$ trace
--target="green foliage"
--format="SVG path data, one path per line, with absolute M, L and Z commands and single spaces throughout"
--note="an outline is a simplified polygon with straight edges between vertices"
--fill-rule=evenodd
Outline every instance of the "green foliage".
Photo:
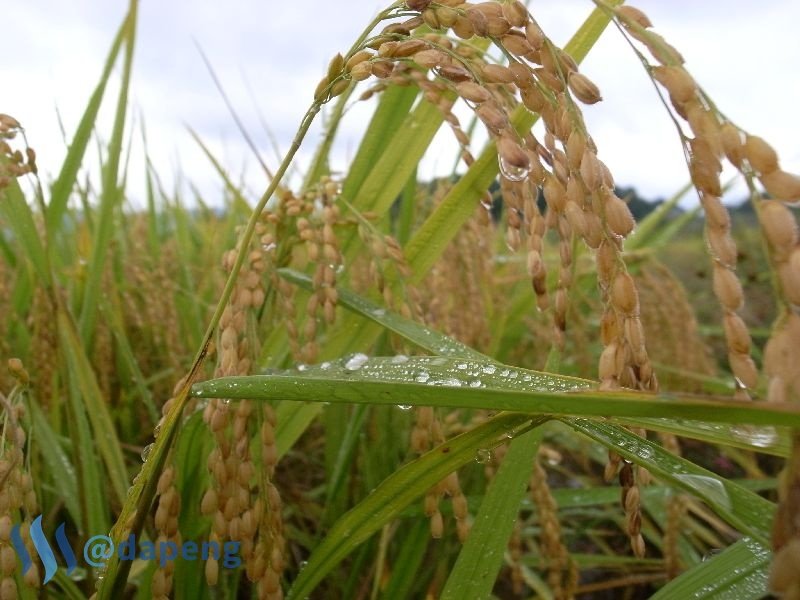
M 138 1 L 132 0 L 52 188 L 26 196 L 16 179 L 0 190 L 0 274 L 14 286 L 0 295 L 7 318 L 3 351 L 22 359 L 32 378 L 3 376 L 2 450 L 11 445 L 12 418 L 5 413 L 19 403 L 28 435 L 24 468 L 31 474 L 48 538 L 65 521 L 74 546 L 109 530 L 116 544 L 130 533 L 155 541 L 161 533 L 153 499 L 164 496 L 162 473 L 169 467 L 179 498 L 178 528 L 183 540 L 206 541 L 226 507 L 200 510 L 216 476 L 208 458 L 232 439 L 208 427 L 215 399 L 224 398 L 231 413 L 250 400 L 240 452 L 252 459 L 253 477 L 244 471 L 248 503 L 279 492 L 284 506 L 273 519 L 283 524 L 283 588 L 289 597 L 454 598 L 510 597 L 514 576 L 542 597 L 553 597 L 541 507 L 528 498 L 532 461 L 546 464 L 563 546 L 584 574 L 663 575 L 676 559 L 684 573 L 666 584 L 657 576 L 642 588 L 658 597 L 755 598 L 765 593 L 778 458 L 791 456 L 789 428 L 800 428 L 800 410 L 792 406 L 729 399 L 731 378 L 716 360 L 711 373 L 675 354 L 663 368 L 683 384 L 657 392 L 602 389 L 595 380 L 603 299 L 597 289 L 597 268 L 578 238 L 542 258 L 553 266 L 571 252 L 567 339 L 561 347 L 552 337 L 552 309 L 540 313 L 520 253 L 506 250 L 500 226 L 480 224 L 476 214 L 486 190 L 498 189 L 498 143 L 492 139 L 454 182 L 419 184 L 415 171 L 449 115 L 441 106 L 457 98 L 452 85 L 435 101 L 415 86 L 387 85 L 340 187 L 327 176 L 328 157 L 353 88 L 341 70 L 329 72 L 266 192 L 253 202 L 197 133 L 190 132 L 227 188 L 226 204 L 217 212 L 217 199 L 198 197 L 195 208 L 164 192 L 152 164 L 144 172 L 149 202 L 144 213 L 126 210 L 128 100 L 131 89 Z M 677 210 L 686 188 L 654 209 L 629 198 L 639 226 L 626 242 L 624 259 L 635 276 L 664 263 L 684 278 L 704 250 L 691 212 Z M 111 559 L 106 569 L 88 569 L 71 580 L 61 571 L 41 594 L 54 597 L 153 595 L 155 565 Z M 626 466 L 639 465 L 658 480 L 640 490 L 648 557 L 631 557 L 619 487 L 603 481 L 609 452 Z M 208 586 L 203 561 L 179 560 L 171 577 L 176 598 L 258 597 L 258 584 L 248 581 L 244 569 L 222 573 L 219 586 Z M 112 75 L 120 64 L 121 82 L 96 194 L 78 181 Z M 343 82 L 327 131 L 297 196 L 281 184 L 312 121 Z M 264 291 L 259 305 L 242 312 L 240 360 L 253 360 L 249 375 L 222 378 L 230 309 L 243 301 L 241 282 L 254 274 L 258 281 L 246 291 Z M 309 308 L 330 301 L 334 285 L 319 283 L 331 265 L 314 259 L 300 219 L 286 205 L 311 199 L 303 220 L 318 228 L 325 260 L 341 259 L 329 314 Z M 596 7 L 564 49 L 579 64 L 611 21 L 610 6 Z M 454 511 L 440 485 L 455 470 L 469 504 L 471 532 L 462 545 L 451 534 Z M 722 329 L 710 323 L 708 288 L 688 284 L 691 310 L 722 356 Z M 397 2 L 377 16 L 341 63 L 367 44 L 380 47 L 372 30 L 384 20 L 410 16 Z M 540 117 L 518 104 L 507 127 L 524 137 Z M 429 538 L 430 495 L 448 523 L 442 540 Z M 317 345 L 314 365 L 299 364 L 300 342 Z M 422 409 L 437 423 L 415 447 Z M 765 260 L 754 237 L 746 246 L 756 267 Z M 705 340 L 686 337 L 687 351 L 705 352 Z M 684 456 L 673 454 L 668 435 L 685 441 Z M 496 38 L 472 42 L 471 50 L 481 55 Z M 692 509 L 675 522 L 675 497 Z M 753 334 L 760 337 L 770 321 L 758 314 Z M 260 544 L 252 552 L 271 559 L 273 548 Z M 319 215 L 340 211 L 335 229 Z M 510 556 L 509 543 L 524 549 L 522 558 Z M 557 267 L 543 285 L 556 289 Z M 15 507 L 14 520 L 36 516 Z M 215 270 L 224 255 L 227 273 Z M 727 549 L 703 561 L 712 548 Z

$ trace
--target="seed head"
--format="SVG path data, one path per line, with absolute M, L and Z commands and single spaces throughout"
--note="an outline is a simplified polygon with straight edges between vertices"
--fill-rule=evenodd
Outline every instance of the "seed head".
M 673 102 L 682 103 L 694 98 L 697 88 L 696 84 L 694 80 L 685 69 L 679 66 L 659 66 L 651 68 L 653 77 L 667 89 Z
M 741 284 L 733 271 L 717 263 L 714 265 L 713 280 L 713 286 L 714 292 L 721 304 L 730 311 L 738 311 L 744 302 Z
M 586 76 L 578 72 L 571 72 L 569 76 L 569 85 L 570 89 L 577 99 L 586 104 L 593 104 L 602 100 L 599 88 Z
M 653 26 L 652 23 L 646 14 L 638 8 L 628 5 L 623 5 L 614 9 L 618 16 L 623 19 L 623 24 L 627 26 L 628 22 L 633 22 L 644 28 L 649 28 Z
M 421 12 L 426 10 L 430 4 L 432 0 L 406 0 L 406 6 L 411 10 Z
M 635 224 L 635 220 L 627 204 L 611 192 L 606 196 L 605 209 L 606 221 L 611 231 L 620 236 L 625 237 L 633 231 Z
M 800 177 L 794 174 L 778 169 L 760 176 L 760 180 L 769 194 L 776 199 L 794 203 L 800 201 Z
M 502 13 L 505 19 L 514 27 L 524 27 L 528 21 L 528 12 L 526 7 L 518 0 L 513 0 L 513 1 L 502 5 Z
M 761 175 L 766 175 L 778 169 L 778 159 L 777 154 L 773 148 L 762 138 L 752 135 L 747 135 L 743 149 L 745 158 L 749 161 L 751 167 Z
M 456 91 L 463 99 L 476 103 L 481 103 L 491 99 L 491 94 L 487 89 L 472 81 L 466 81 L 456 84 Z
M 763 201 L 760 206 L 759 217 L 766 237 L 773 251 L 777 256 L 778 260 L 786 259 L 798 240 L 798 230 L 797 223 L 792 212 L 781 203 L 776 201 Z

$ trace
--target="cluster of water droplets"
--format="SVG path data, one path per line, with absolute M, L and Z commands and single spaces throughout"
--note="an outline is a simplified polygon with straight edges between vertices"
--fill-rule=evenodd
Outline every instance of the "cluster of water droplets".
M 351 371 L 355 371 L 359 370 L 366 364 L 370 357 L 362 353 L 358 353 L 353 355 L 348 359 L 346 361 L 344 365 L 345 369 Z
M 361 381 L 367 380 L 416 384 L 447 387 L 490 388 L 537 392 L 564 392 L 588 388 L 587 384 L 580 381 L 506 366 L 481 360 L 443 356 L 428 356 L 410 357 L 401 354 L 396 356 L 371 358 L 362 353 L 355 353 L 337 361 L 327 361 L 315 366 L 300 366 L 293 373 L 305 376 L 317 376 L 324 372 L 326 377 L 342 376 L 349 379 L 355 376 Z
M 738 425 L 731 428 L 731 432 L 749 445 L 761 448 L 768 448 L 776 445 L 779 439 L 777 430 L 771 426 L 762 426 Z

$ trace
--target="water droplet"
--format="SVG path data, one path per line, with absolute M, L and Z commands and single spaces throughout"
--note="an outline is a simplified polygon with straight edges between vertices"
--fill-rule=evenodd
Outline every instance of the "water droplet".
M 742 439 L 751 445 L 761 448 L 766 448 L 775 445 L 778 440 L 778 434 L 775 428 L 770 426 L 758 427 L 746 425 L 731 427 L 731 431 L 738 437 Z
M 492 452 L 487 449 L 479 449 L 476 453 L 476 461 L 480 464 L 486 464 L 491 461 L 492 457 Z
M 482 387 L 482 382 L 478 379 L 474 379 L 476 380 L 471 380 L 469 384 L 470 387 L 475 388 Z
M 522 181 L 528 176 L 529 170 L 524 168 L 511 165 L 506 162 L 504 158 L 500 157 L 498 160 L 500 173 L 508 180 L 514 182 Z
M 422 371 L 415 377 L 415 381 L 421 383 L 425 383 L 429 380 L 430 376 L 428 372 L 424 371 Z
M 154 444 L 150 444 L 146 445 L 143 449 L 141 455 L 142 462 L 146 462 L 147 459 L 153 448 Z
M 273 242 L 266 244 L 262 244 L 262 250 L 265 252 L 271 252 L 275 250 L 277 246 L 277 244 Z
M 463 370 L 467 369 L 468 365 L 465 363 L 459 363 L 456 365 L 458 370 Z
M 490 375 L 495 373 L 497 369 L 494 365 L 487 365 L 482 367 L 482 373 Z
M 385 316 L 386 312 L 386 310 L 382 308 L 378 308 L 380 309 L 375 309 L 371 311 L 371 314 L 376 317 L 381 317 Z
M 406 411 L 411 409 L 413 407 L 410 405 L 404 405 L 401 404 L 396 406 L 401 410 Z
M 710 549 L 702 558 L 703 563 L 704 562 L 713 558 L 723 552 L 723 549 L 717 548 L 712 548 L 714 549 Z
M 344 367 L 348 370 L 359 370 L 368 360 L 368 356 L 361 353 L 357 353 L 347 360 Z
M 320 368 L 323 370 L 327 370 L 331 367 L 331 363 L 328 361 L 326 361 L 320 364 Z
M 408 356 L 400 354 L 393 357 L 392 358 L 390 362 L 393 364 L 402 364 L 408 362 L 409 358 Z
M 674 477 L 683 482 L 707 500 L 714 502 L 730 510 L 732 506 L 731 500 L 723 483 L 718 479 L 709 476 L 689 474 L 679 474 Z

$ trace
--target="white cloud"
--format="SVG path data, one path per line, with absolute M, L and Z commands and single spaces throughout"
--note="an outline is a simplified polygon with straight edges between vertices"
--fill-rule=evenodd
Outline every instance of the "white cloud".
M 169 191 L 178 168 L 213 201 L 222 185 L 186 131 L 187 124 L 196 130 L 237 178 L 247 164 L 249 188 L 255 197 L 265 180 L 242 141 L 195 48 L 195 40 L 210 59 L 234 105 L 272 168 L 278 162 L 259 119 L 259 111 L 285 151 L 331 55 L 347 49 L 362 28 L 382 6 L 379 2 L 337 3 L 314 0 L 292 3 L 234 0 L 223 5 L 175 0 L 163 3 L 141 2 L 131 104 L 145 116 L 150 150 Z M 800 96 L 800 80 L 793 76 L 800 43 L 792 28 L 800 17 L 800 3 L 784 1 L 708 3 L 641 0 L 636 4 L 650 14 L 658 31 L 682 51 L 688 67 L 723 111 L 741 126 L 768 139 L 777 148 L 786 168 L 800 172 L 800 149 L 796 142 L 794 116 Z M 11 24 L 0 38 L 0 53 L 9 59 L 4 68 L 0 111 L 10 113 L 24 123 L 44 171 L 56 175 L 65 152 L 56 121 L 54 106 L 60 109 L 68 135 L 72 135 L 98 77 L 112 39 L 125 10 L 125 2 L 37 0 L 4 6 L 4 21 Z M 646 75 L 617 31 L 609 30 L 581 68 L 602 87 L 605 102 L 585 109 L 590 129 L 619 184 L 634 185 L 646 196 L 667 196 L 688 178 L 677 136 Z M 593 7 L 587 0 L 539 0 L 533 5 L 534 15 L 556 42 L 564 43 Z M 370 114 L 360 105 L 345 119 L 333 166 L 342 169 L 355 151 L 359 134 Z M 421 167 L 422 174 L 451 169 L 454 143 L 437 142 L 435 158 Z M 141 199 L 144 190 L 141 160 L 132 161 L 131 191 Z M 318 123 L 299 156 L 301 166 L 308 163 L 322 131 Z M 108 97 L 100 129 L 108 132 L 113 115 L 113 96 Z M 116 82 L 107 93 L 116 93 Z

